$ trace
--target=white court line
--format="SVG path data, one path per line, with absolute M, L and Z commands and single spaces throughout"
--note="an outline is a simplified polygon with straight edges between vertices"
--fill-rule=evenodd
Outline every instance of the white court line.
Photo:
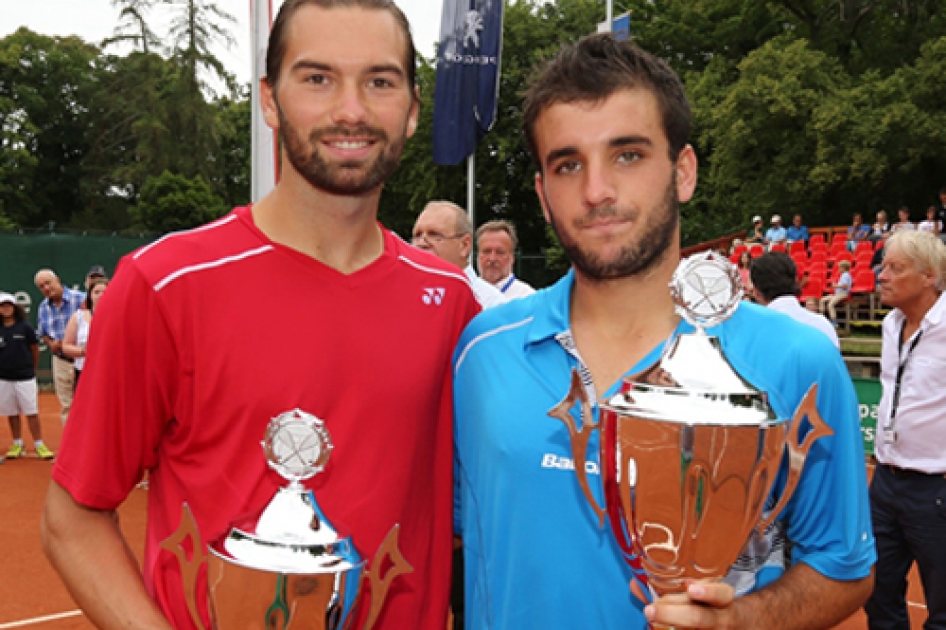
M 0 630 L 4 630 L 12 628 L 17 628 L 72 617 L 83 615 L 82 610 L 76 610 L 39 617 L 12 622 L 4 623 L 0 624 Z

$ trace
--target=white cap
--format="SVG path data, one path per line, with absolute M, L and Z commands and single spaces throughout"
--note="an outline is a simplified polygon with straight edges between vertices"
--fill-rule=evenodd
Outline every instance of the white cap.
M 782 220 L 781 219 L 780 215 L 776 214 L 771 217 L 771 223 L 779 222 Z
M 0 304 L 8 303 L 16 305 L 16 299 L 12 294 L 4 292 L 0 292 Z
M 762 217 L 758 215 L 757 215 L 753 217 L 752 221 L 753 223 L 762 221 Z

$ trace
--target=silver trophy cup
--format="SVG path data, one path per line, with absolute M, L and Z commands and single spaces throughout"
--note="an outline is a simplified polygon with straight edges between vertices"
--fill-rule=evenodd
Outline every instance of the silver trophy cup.
M 725 259 L 709 252 L 683 260 L 670 286 L 679 314 L 696 327 L 696 333 L 679 335 L 669 341 L 658 363 L 625 381 L 620 392 L 601 405 L 600 424 L 594 422 L 589 401 L 577 373 L 573 373 L 570 393 L 550 414 L 564 422 L 570 432 L 576 472 L 582 491 L 603 524 L 606 517 L 631 566 L 643 569 L 653 596 L 685 591 L 685 580 L 724 577 L 756 527 L 761 531 L 775 519 L 795 489 L 807 454 L 816 439 L 832 433 L 816 410 L 817 385 L 811 387 L 792 418 L 778 418 L 771 408 L 766 395 L 737 373 L 725 357 L 717 338 L 708 336 L 702 329 L 722 322 L 735 312 L 742 294 L 737 270 Z M 585 469 L 588 439 L 595 428 L 601 430 L 600 455 L 605 506 L 599 506 L 591 491 Z M 777 505 L 761 519 L 785 455 L 788 459 L 788 476 Z M 813 428 L 799 444 L 799 425 L 805 416 Z M 579 428 L 570 411 L 580 404 L 582 421 Z
M 262 445 L 269 465 L 290 483 L 276 494 L 251 528 L 232 528 L 226 535 L 209 545 L 209 554 L 204 553 L 197 559 L 206 560 L 208 605 L 213 630 L 279 630 L 295 628 L 307 630 L 351 630 L 366 589 L 371 599 L 364 628 L 370 630 L 378 619 L 391 583 L 399 575 L 413 571 L 398 550 L 399 525 L 395 525 L 383 541 L 369 567 L 349 537 L 341 535 L 326 518 L 312 493 L 300 483 L 324 470 L 333 447 L 327 429 L 319 418 L 297 409 L 271 419 Z M 185 595 L 196 627 L 204 629 L 196 602 L 199 565 L 181 556 L 178 533 L 161 546 L 178 554 L 185 580 Z M 188 534 L 200 540 L 186 504 L 184 521 L 190 521 Z M 381 575 L 382 565 L 388 570 Z

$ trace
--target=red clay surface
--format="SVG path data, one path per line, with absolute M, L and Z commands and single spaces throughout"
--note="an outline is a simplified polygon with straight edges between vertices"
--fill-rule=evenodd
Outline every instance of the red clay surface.
M 0 575 L 0 629 L 25 628 L 47 630 L 87 630 L 94 627 L 78 610 L 75 603 L 42 553 L 39 537 L 39 523 L 45 494 L 50 478 L 51 464 L 35 458 L 29 433 L 24 420 L 24 437 L 29 456 L 18 460 L 6 460 L 0 467 L 0 560 L 3 566 Z M 146 490 L 136 489 L 120 509 L 121 525 L 131 547 L 140 558 L 143 547 L 146 512 Z M 51 393 L 41 393 L 40 398 L 41 420 L 46 441 L 53 450 L 58 450 L 61 434 L 57 400 Z M 926 614 L 918 578 L 914 569 L 910 577 L 911 629 L 920 630 Z M 867 630 L 866 619 L 859 611 L 835 630 Z M 9 430 L 5 420 L 0 420 L 0 454 L 5 453 L 9 445 Z M 70 616 L 54 619 L 43 619 L 64 614 Z

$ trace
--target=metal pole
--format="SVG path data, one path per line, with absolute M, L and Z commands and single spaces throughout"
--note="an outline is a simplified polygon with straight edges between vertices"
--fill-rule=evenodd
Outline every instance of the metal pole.
M 468 157 L 468 185 L 467 189 L 468 197 L 468 201 L 467 203 L 469 216 L 471 223 L 475 226 L 475 152 Z
M 613 32 L 613 0 L 606 0 L 606 14 L 607 32 Z
M 475 150 L 470 155 L 468 159 L 468 181 L 467 194 L 468 198 L 467 205 L 469 218 L 474 230 L 476 229 L 475 214 Z M 470 252 L 471 259 L 470 264 L 472 264 L 472 260 L 475 256 L 475 248 L 476 244 L 474 239 L 473 246 Z

